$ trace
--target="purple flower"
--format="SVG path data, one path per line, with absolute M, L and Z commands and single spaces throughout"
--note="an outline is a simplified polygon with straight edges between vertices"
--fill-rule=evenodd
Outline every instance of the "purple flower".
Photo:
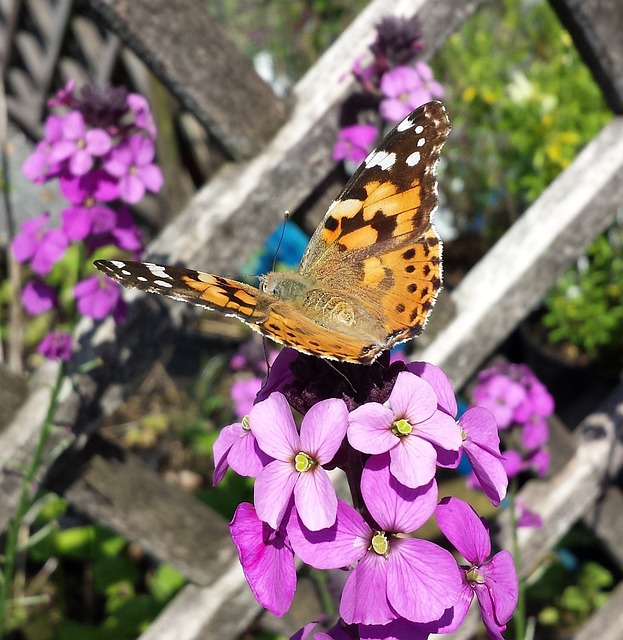
M 500 442 L 495 418 L 488 410 L 481 407 L 472 407 L 465 412 L 459 420 L 463 439 L 463 450 L 467 456 L 481 488 L 490 500 L 497 507 L 505 497 L 508 485 L 508 478 L 500 452 Z
M 38 353 L 44 355 L 47 359 L 54 360 L 59 359 L 65 361 L 69 361 L 71 354 L 71 335 L 65 331 L 54 330 L 44 337 L 37 349 Z
M 262 389 L 258 392 L 256 399 L 256 403 L 266 399 L 275 391 L 284 392 L 286 386 L 290 385 L 294 380 L 294 375 L 291 370 L 291 364 L 298 358 L 299 352 L 291 348 L 283 348 L 278 354 L 271 366 L 266 383 Z
M 440 84 L 433 80 L 433 74 L 431 69 L 425 62 L 417 62 L 414 67 L 406 66 L 399 66 L 384 73 L 380 82 L 380 88 L 385 98 L 379 106 L 379 110 L 384 119 L 390 122 L 399 122 L 412 111 L 423 104 L 435 98 L 442 98 L 444 92 Z
M 344 127 L 339 131 L 337 140 L 333 149 L 333 161 L 350 160 L 358 165 L 364 160 L 372 148 L 372 146 L 378 134 L 378 128 L 372 125 L 361 125 L 357 124 Z
M 515 507 L 517 511 L 517 528 L 541 528 L 543 525 L 543 518 L 537 513 L 529 509 L 523 500 L 516 498 L 515 501 Z
M 255 503 L 258 516 L 272 527 L 277 528 L 284 516 L 290 503 L 292 496 L 300 517 L 308 528 L 314 531 L 329 527 L 336 521 L 337 498 L 331 480 L 322 465 L 330 462 L 344 439 L 348 422 L 348 412 L 343 400 L 331 399 L 322 401 L 313 406 L 304 417 L 298 434 L 291 410 L 284 396 L 276 391 L 266 400 L 255 405 L 250 416 L 252 430 L 262 451 L 274 459 L 261 471 L 256 480 L 254 490 Z
M 61 89 L 51 98 L 47 102 L 48 106 L 73 106 L 74 98 L 75 81 L 71 79 L 66 82 L 65 86 Z
M 391 471 L 398 481 L 413 489 L 427 484 L 435 477 L 437 458 L 436 448 L 457 452 L 461 445 L 461 433 L 453 418 L 437 409 L 438 399 L 432 386 L 421 378 L 409 372 L 399 373 L 388 401 L 389 407 L 376 403 L 369 403 L 362 405 L 351 412 L 348 433 L 348 441 L 356 450 L 370 454 L 390 453 Z
M 467 561 L 469 565 L 461 565 L 462 589 L 461 596 L 454 609 L 454 619 L 443 631 L 448 632 L 457 628 L 463 622 L 475 594 L 480 606 L 481 614 L 490 638 L 499 640 L 503 640 L 501 633 L 510 619 L 517 604 L 518 596 L 518 579 L 511 554 L 505 550 L 499 552 L 490 558 L 491 548 L 488 530 L 483 522 L 468 504 L 457 498 L 443 498 L 437 507 L 436 516 L 440 529 Z
M 37 145 L 34 150 L 27 158 L 22 166 L 22 172 L 27 178 L 36 183 L 42 183 L 52 178 L 58 174 L 60 170 L 60 165 L 51 161 L 50 155 L 54 144 L 62 139 L 62 120 L 59 116 L 51 115 L 46 119 L 43 139 Z
M 526 394 L 522 402 L 515 407 L 513 415 L 513 420 L 518 423 L 522 424 L 526 424 L 530 422 L 539 422 L 553 414 L 554 408 L 554 402 L 553 398 L 544 385 L 530 371 L 529 374 L 522 377 L 521 381 L 526 389 Z
M 527 457 L 522 468 L 531 469 L 541 478 L 546 476 L 549 470 L 551 460 L 549 452 L 545 449 L 538 449 Z
M 103 156 L 110 150 L 112 143 L 111 139 L 107 132 L 102 129 L 93 129 L 87 130 L 84 119 L 81 113 L 77 111 L 71 111 L 64 117 L 62 125 L 64 136 L 53 145 L 50 155 L 51 162 L 58 163 L 67 161 L 70 173 L 76 176 L 81 176 L 90 171 L 93 166 L 93 158 Z
M 483 378 L 474 389 L 472 396 L 474 404 L 486 408 L 494 415 L 498 428 L 505 429 L 511 425 L 516 408 L 526 400 L 526 390 L 521 384 L 513 380 L 506 375 L 493 373 L 495 374 Z
M 255 423 L 258 414 L 263 415 L 261 406 L 256 412 L 253 407 L 248 417 L 243 418 L 241 422 L 230 425 L 223 428 L 213 446 L 213 454 L 215 466 L 215 471 L 213 477 L 213 486 L 218 485 L 230 465 L 239 475 L 253 477 L 257 477 L 262 470 L 272 459 L 261 450 L 253 433 L 251 425 Z
M 77 283 L 74 288 L 74 294 L 77 300 L 77 308 L 81 314 L 98 320 L 102 319 L 114 311 L 118 311 L 118 307 L 121 300 L 121 295 L 120 286 L 116 283 L 107 278 L 102 278 L 97 275 L 93 275 L 86 278 Z
M 45 229 L 49 219 L 49 214 L 45 213 L 37 217 L 29 219 L 22 224 L 19 235 L 12 240 L 12 251 L 17 262 L 22 263 L 30 260 L 32 270 L 39 275 L 45 275 L 50 272 L 53 266 L 64 254 L 68 244 L 66 236 L 59 229 Z
M 524 448 L 529 451 L 539 448 L 546 444 L 549 438 L 549 426 L 545 420 L 536 416 L 532 419 L 523 425 L 521 437 Z
M 24 307 L 29 314 L 35 316 L 50 310 L 55 306 L 57 298 L 56 290 L 44 282 L 38 279 L 29 282 L 25 285 L 22 294 L 22 302 Z
M 293 554 L 284 531 L 280 529 L 275 530 L 258 518 L 253 506 L 248 503 L 240 503 L 229 526 L 233 541 L 237 549 L 244 574 L 257 601 L 276 616 L 282 616 L 289 608 L 293 599 L 296 587 L 296 571 Z
M 118 191 L 116 180 L 105 171 L 101 169 L 96 169 L 82 176 L 75 176 L 67 174 L 61 175 L 59 179 L 61 190 L 64 196 L 70 203 L 84 205 L 94 201 L 107 202 L 118 198 Z
M 314 532 L 307 529 L 293 510 L 288 526 L 288 533 L 294 550 L 305 562 L 318 569 L 333 569 L 355 565 L 344 587 L 339 610 L 346 624 L 383 625 L 401 617 L 413 622 L 426 623 L 438 620 L 446 610 L 456 605 L 461 589 L 461 578 L 456 563 L 449 552 L 426 540 L 421 540 L 408 535 L 420 527 L 434 513 L 437 497 L 437 487 L 434 481 L 423 487 L 411 489 L 397 482 L 389 472 L 389 455 L 379 455 L 369 459 L 364 468 L 361 481 L 361 490 L 365 504 L 376 525 L 372 528 L 353 507 L 339 500 L 336 523 L 327 530 Z
M 231 397 L 234 404 L 235 415 L 241 419 L 250 412 L 257 394 L 262 387 L 262 380 L 258 377 L 254 376 L 249 378 L 236 378 L 233 383 L 230 392 Z
M 130 204 L 134 204 L 141 200 L 146 190 L 157 192 L 162 187 L 163 179 L 160 169 L 153 162 L 155 150 L 152 140 L 143 136 L 130 136 L 125 144 L 120 145 L 112 150 L 104 164 L 104 168 L 112 175 L 118 179 L 119 197 L 124 201 Z
M 139 128 L 144 130 L 152 140 L 155 140 L 157 134 L 156 127 L 148 102 L 141 94 L 131 93 L 127 97 L 127 105 L 134 114 L 135 125 Z

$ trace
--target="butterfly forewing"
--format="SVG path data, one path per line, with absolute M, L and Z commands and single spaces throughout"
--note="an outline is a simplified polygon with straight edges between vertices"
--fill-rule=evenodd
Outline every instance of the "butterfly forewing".
M 269 274 L 273 281 L 297 284 L 282 298 L 279 288 L 262 290 L 227 278 L 183 268 L 149 263 L 98 260 L 94 265 L 124 286 L 157 293 L 236 317 L 271 339 L 306 353 L 347 362 L 370 363 L 383 351 L 418 334 L 422 330 L 441 285 L 441 243 L 431 223 L 431 217 L 437 205 L 437 184 L 435 170 L 441 150 L 450 130 L 450 124 L 441 102 L 431 102 L 416 110 L 395 127 L 359 168 L 331 206 L 309 243 L 297 275 Z M 327 309 L 341 310 L 337 317 Z

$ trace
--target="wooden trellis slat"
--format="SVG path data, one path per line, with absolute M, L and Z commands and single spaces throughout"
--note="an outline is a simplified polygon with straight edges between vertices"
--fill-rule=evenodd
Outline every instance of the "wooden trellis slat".
M 161 78 L 184 105 L 192 112 L 229 152 L 233 158 L 240 159 L 255 155 L 267 142 L 286 118 L 286 106 L 257 75 L 252 65 L 221 32 L 207 13 L 193 0 L 153 0 L 149 2 L 127 2 L 123 0 L 90 0 L 91 6 L 100 13 L 110 26 L 141 58 L 154 73 Z
M 621 35 L 623 31 L 623 13 L 620 0 L 550 0 L 551 5 L 564 25 L 569 31 L 574 40 L 576 47 L 591 71 L 611 109 L 616 113 L 623 114 L 623 52 L 621 48 Z

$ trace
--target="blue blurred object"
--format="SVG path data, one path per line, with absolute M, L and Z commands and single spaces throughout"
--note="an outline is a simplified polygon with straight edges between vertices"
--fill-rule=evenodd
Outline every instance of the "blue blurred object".
M 284 220 L 267 239 L 261 251 L 250 259 L 241 271 L 246 275 L 257 275 L 266 273 L 273 270 L 273 263 L 290 268 L 296 268 L 300 262 L 309 241 L 308 237 L 301 228 L 290 220 Z

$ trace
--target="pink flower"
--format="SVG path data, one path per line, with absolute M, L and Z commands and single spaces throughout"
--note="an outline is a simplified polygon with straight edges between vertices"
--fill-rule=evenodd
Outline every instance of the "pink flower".
M 337 140 L 333 149 L 333 161 L 350 160 L 358 165 L 363 161 L 371 150 L 374 142 L 378 134 L 378 128 L 372 125 L 362 125 L 357 124 L 344 127 L 339 131 Z
M 42 183 L 56 176 L 60 171 L 60 164 L 52 162 L 50 155 L 54 144 L 62 139 L 62 120 L 59 116 L 51 115 L 46 119 L 43 139 L 37 145 L 35 149 L 28 157 L 22 166 L 22 171 L 27 178 L 36 183 Z
M 152 140 L 143 136 L 134 135 L 129 138 L 126 143 L 120 145 L 112 150 L 104 164 L 105 170 L 118 179 L 119 197 L 125 202 L 132 204 L 139 202 L 147 190 L 154 192 L 159 191 L 163 183 L 162 173 L 157 165 L 153 163 L 155 149 Z
M 236 378 L 233 383 L 230 392 L 231 397 L 234 404 L 235 415 L 241 419 L 250 412 L 257 394 L 262 387 L 262 380 L 258 377 L 254 376 L 249 378 Z
M 453 418 L 438 409 L 438 399 L 432 386 L 421 378 L 409 372 L 399 373 L 388 401 L 389 407 L 376 403 L 369 403 L 362 405 L 351 412 L 348 433 L 348 442 L 356 449 L 364 453 L 377 454 L 388 452 L 391 460 L 391 471 L 398 481 L 409 487 L 414 488 L 428 484 L 435 477 L 437 458 L 436 446 L 443 450 L 457 452 L 461 445 L 461 433 Z
M 253 506 L 248 503 L 240 503 L 229 527 L 246 578 L 255 597 L 260 604 L 277 616 L 282 616 L 289 608 L 293 599 L 296 587 L 296 571 L 293 552 L 290 548 L 284 529 L 273 529 L 259 519 Z
M 20 233 L 12 240 L 12 249 L 14 257 L 20 264 L 30 260 L 32 270 L 39 275 L 45 275 L 49 273 L 55 263 L 63 257 L 68 244 L 67 236 L 57 229 L 45 229 L 49 219 L 49 214 L 45 213 L 37 217 L 25 221 L 21 226 Z
M 449 552 L 426 540 L 421 540 L 408 535 L 420 527 L 434 512 L 437 499 L 437 487 L 434 481 L 423 487 L 411 489 L 397 482 L 389 472 L 389 455 L 379 455 L 369 459 L 364 468 L 361 481 L 361 490 L 365 504 L 375 524 L 371 527 L 353 507 L 339 500 L 336 523 L 327 530 L 315 532 L 306 528 L 294 511 L 288 524 L 288 534 L 294 550 L 307 564 L 319 569 L 333 569 L 355 565 L 344 588 L 340 604 L 340 615 L 347 624 L 384 625 L 400 618 L 419 623 L 428 623 L 439 619 L 446 610 L 456 605 L 461 589 L 461 579 L 456 563 Z
M 27 312 L 31 315 L 38 315 L 51 309 L 55 306 L 57 298 L 56 290 L 41 280 L 37 279 L 29 282 L 25 285 L 22 294 L 22 303 Z
M 435 98 L 443 98 L 444 93 L 443 88 L 439 83 L 433 80 L 433 73 L 430 67 L 424 62 L 418 62 L 413 67 L 407 66 L 399 66 L 384 73 L 380 82 L 380 88 L 385 97 L 379 106 L 379 110 L 384 119 L 390 122 L 396 122 L 400 121 L 416 108 Z
M 107 278 L 102 278 L 97 275 L 93 275 L 86 278 L 77 283 L 74 288 L 74 294 L 77 300 L 77 307 L 79 312 L 83 315 L 99 320 L 103 319 L 112 312 L 116 313 L 120 312 L 120 305 L 122 305 L 120 286 L 116 283 Z
M 468 504 L 457 498 L 452 497 L 443 499 L 437 507 L 436 516 L 440 529 L 467 561 L 469 565 L 461 565 L 462 590 L 460 599 L 454 608 L 454 617 L 452 622 L 441 631 L 448 632 L 457 628 L 464 619 L 475 594 L 480 606 L 481 614 L 490 638 L 498 640 L 503 640 L 501 633 L 510 619 L 517 604 L 518 596 L 518 579 L 511 554 L 505 550 L 499 552 L 490 558 L 491 546 L 488 531 L 484 523 Z
M 255 405 L 250 418 L 252 430 L 262 451 L 274 459 L 259 474 L 255 483 L 255 503 L 258 516 L 272 527 L 277 528 L 286 513 L 292 496 L 300 517 L 309 529 L 318 530 L 331 526 L 336 519 L 337 499 L 331 480 L 322 465 L 330 462 L 344 439 L 348 422 L 348 412 L 343 400 L 329 399 L 315 404 L 304 417 L 298 434 L 289 405 L 283 395 L 276 391 L 266 400 Z
M 70 111 L 62 121 L 63 137 L 52 145 L 50 156 L 51 162 L 58 163 L 68 161 L 69 172 L 75 176 L 81 176 L 90 171 L 93 166 L 93 158 L 103 156 L 110 150 L 112 143 L 110 136 L 102 129 L 87 129 L 83 116 L 79 111 Z
M 494 374 L 480 380 L 472 395 L 474 404 L 486 408 L 494 415 L 498 428 L 505 429 L 511 425 L 515 409 L 526 400 L 526 390 L 522 385 L 503 374 Z
M 55 330 L 46 335 L 37 348 L 37 352 L 43 355 L 50 360 L 54 360 L 59 359 L 67 362 L 71 356 L 71 335 L 67 332 Z

